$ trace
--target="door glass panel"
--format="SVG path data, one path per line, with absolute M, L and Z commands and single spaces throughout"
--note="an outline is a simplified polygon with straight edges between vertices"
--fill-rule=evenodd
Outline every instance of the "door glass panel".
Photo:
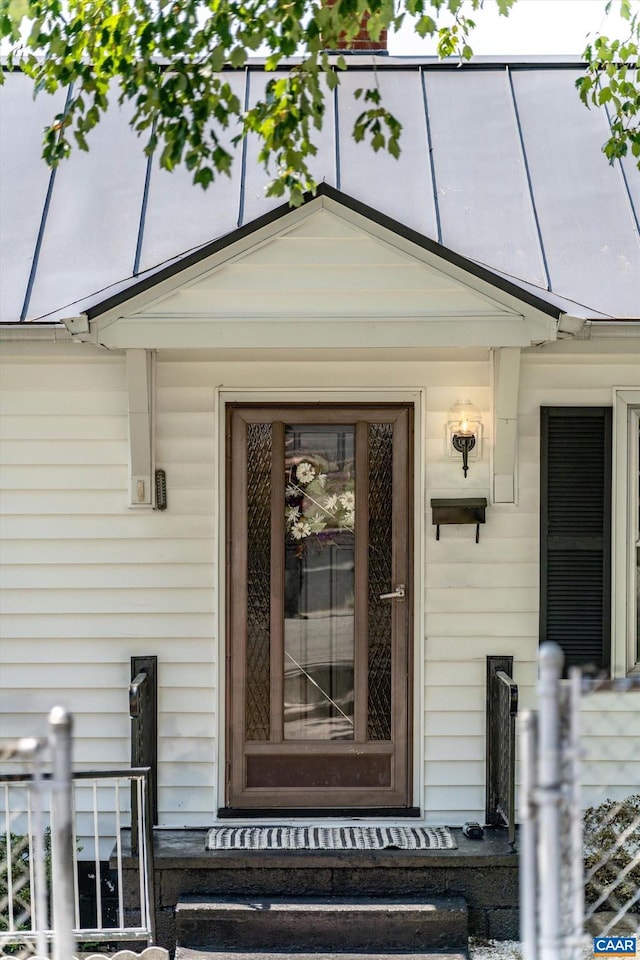
M 351 740 L 354 735 L 354 636 L 355 498 L 355 429 L 354 425 L 285 425 L 285 493 L 284 514 L 285 565 L 284 660 L 284 740 Z
M 388 423 L 378 424 L 371 423 L 369 427 L 369 480 L 368 503 L 369 513 L 368 536 L 369 597 L 368 636 L 368 696 L 367 739 L 380 741 L 391 739 L 392 651 L 391 647 L 392 603 L 387 600 L 380 600 L 380 594 L 393 590 L 392 579 L 392 536 L 393 425 Z
M 247 424 L 247 629 L 246 666 L 246 704 L 245 709 L 246 735 L 248 740 L 270 740 L 270 612 L 271 492 L 272 426 L 268 423 Z

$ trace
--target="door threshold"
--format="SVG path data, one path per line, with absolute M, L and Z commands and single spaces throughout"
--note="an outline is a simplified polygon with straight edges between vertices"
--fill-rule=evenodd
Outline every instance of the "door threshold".
M 276 820 L 285 819 L 350 819 L 403 818 L 417 818 L 421 816 L 420 808 L 416 807 L 325 808 L 242 808 L 226 807 L 219 808 L 217 813 L 218 819 L 235 819 L 239 820 L 256 819 L 272 819 Z

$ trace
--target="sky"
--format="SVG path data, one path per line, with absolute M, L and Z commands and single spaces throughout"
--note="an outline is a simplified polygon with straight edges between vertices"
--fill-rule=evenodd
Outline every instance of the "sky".
M 484 9 L 470 16 L 476 20 L 477 25 L 470 42 L 475 54 L 488 55 L 582 54 L 587 42 L 587 34 L 600 32 L 610 36 L 624 36 L 625 22 L 618 14 L 619 0 L 615 0 L 610 15 L 605 17 L 606 0 L 518 0 L 508 17 L 499 16 L 495 0 L 485 0 Z M 431 55 L 435 53 L 435 44 L 433 40 L 422 41 L 408 26 L 397 34 L 389 37 L 389 52 L 393 55 Z

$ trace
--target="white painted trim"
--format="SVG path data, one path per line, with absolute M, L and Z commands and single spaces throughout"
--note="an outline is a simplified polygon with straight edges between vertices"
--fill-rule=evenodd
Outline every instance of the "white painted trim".
M 216 705 L 213 735 L 216 754 L 211 760 L 217 767 L 214 778 L 214 793 L 212 799 L 212 822 L 218 822 L 218 809 L 223 805 L 225 792 L 226 736 L 226 550 L 226 410 L 220 387 L 214 387 L 214 400 L 213 431 L 217 463 L 215 473 L 213 532 L 216 555 L 212 558 L 215 564 L 213 607 L 215 614 L 215 635 L 212 652 L 216 659 Z
M 516 347 L 502 347 L 492 350 L 492 381 L 493 451 L 491 467 L 493 503 L 517 503 L 517 472 L 518 408 L 521 350 Z
M 614 419 L 613 425 L 612 534 L 612 668 L 614 677 L 623 677 L 631 670 L 639 670 L 636 648 L 635 606 L 633 589 L 635 585 L 635 539 L 631 535 L 632 530 L 637 529 L 637 504 L 635 494 L 634 470 L 637 478 L 637 445 L 635 441 L 640 413 L 640 388 L 614 388 L 613 395 Z M 635 428 L 635 434 L 632 442 L 632 432 Z
M 128 397 L 129 478 L 128 506 L 132 508 L 153 508 L 155 496 L 153 470 L 153 456 L 154 452 L 153 427 L 154 394 L 153 385 L 153 360 L 149 351 L 135 349 L 126 351 L 126 370 Z
M 198 280 L 215 266 L 221 265 L 269 241 L 278 235 L 292 230 L 318 209 L 318 203 L 322 198 L 318 198 L 288 212 L 285 219 L 274 221 L 249 233 L 232 244 L 225 246 L 219 251 L 211 256 L 177 272 L 167 279 L 158 281 L 146 290 L 124 301 L 91 321 L 91 328 L 100 331 L 119 319 L 141 312 L 157 301 L 161 300 L 174 290 L 192 281 Z
M 226 452 L 225 447 L 226 405 L 235 402 L 293 403 L 318 402 L 354 404 L 380 402 L 412 403 L 414 407 L 414 606 L 413 641 L 414 650 L 413 679 L 413 752 L 412 761 L 413 805 L 420 808 L 424 821 L 426 806 L 424 764 L 425 725 L 424 708 L 424 675 L 425 665 L 424 606 L 425 602 L 423 578 L 426 534 L 425 522 L 426 469 L 423 438 L 426 410 L 426 391 L 424 387 L 364 389 L 358 388 L 317 388 L 311 391 L 302 389 L 236 388 L 219 386 L 214 389 L 214 401 L 218 463 L 218 489 L 215 501 L 217 506 L 218 568 L 216 580 L 217 602 L 217 676 L 218 694 L 214 740 L 217 745 L 217 793 L 214 798 L 213 823 L 234 823 L 227 818 L 218 822 L 217 809 L 223 805 L 225 788 L 226 742 L 225 714 L 226 692 L 226 611 L 225 607 L 226 543 Z M 416 824 L 421 818 L 398 818 L 394 822 Z M 271 823 L 277 818 L 271 817 L 267 820 L 251 819 L 252 824 Z M 316 825 L 316 820 L 306 821 L 295 819 L 301 825 Z M 364 825 L 362 818 L 355 818 L 353 822 Z M 345 820 L 335 820 L 336 825 L 344 825 Z M 328 827 L 335 821 L 323 821 Z
M 496 345 L 528 348 L 532 339 L 525 319 L 507 314 L 454 315 L 391 317 L 385 314 L 356 317 L 331 314 L 317 315 L 310 313 L 284 319 L 278 315 L 237 316 L 233 318 L 202 316 L 152 316 L 124 318 L 98 333 L 99 344 L 109 350 L 134 349 L 171 349 L 178 350 L 201 349 L 321 349 L 332 343 L 339 345 L 339 350 L 360 348 L 489 347 Z
M 301 346 L 315 345 L 308 339 L 317 337 L 317 347 L 332 342 L 357 346 L 364 342 L 380 346 L 481 345 L 527 346 L 531 344 L 556 340 L 558 321 L 469 270 L 429 251 L 385 227 L 327 197 L 319 197 L 283 217 L 259 229 L 104 313 L 91 322 L 92 335 L 108 349 L 143 348 L 238 347 L 250 342 L 257 347 L 291 346 L 292 337 L 304 337 Z M 276 237 L 286 236 L 305 219 L 323 210 L 411 260 L 420 262 L 471 291 L 485 302 L 486 308 L 474 316 L 403 317 L 390 323 L 386 313 L 378 317 L 341 318 L 328 313 L 319 318 L 310 313 L 308 324 L 300 323 L 298 312 L 287 324 L 277 313 L 258 320 L 253 314 L 248 317 L 176 317 L 162 312 L 158 305 L 177 288 L 184 288 Z M 326 329 L 331 322 L 338 327 L 335 331 Z
M 61 360 L 70 359 L 76 361 L 97 358 L 104 362 L 109 355 L 102 348 L 72 338 L 63 330 L 64 334 L 56 337 L 43 336 L 6 339 L 0 336 L 0 341 L 2 345 L 2 357 L 8 359 L 25 357 L 32 358 L 46 358 L 52 360 Z M 113 351 L 111 355 L 119 360 L 118 351 Z
M 637 339 L 640 335 L 640 321 L 631 319 L 623 322 L 591 320 L 587 322 L 588 339 L 594 340 L 627 339 Z
M 556 340 L 558 321 L 550 316 L 527 304 L 516 295 L 512 295 L 494 285 L 491 281 L 485 280 L 473 274 L 468 270 L 415 244 L 401 235 L 368 219 L 365 215 L 345 207 L 337 201 L 329 197 L 323 197 L 323 208 L 335 214 L 351 224 L 356 225 L 376 238 L 443 273 L 472 289 L 490 301 L 499 305 L 501 309 L 510 311 L 524 318 L 530 327 L 530 343 L 542 340 Z

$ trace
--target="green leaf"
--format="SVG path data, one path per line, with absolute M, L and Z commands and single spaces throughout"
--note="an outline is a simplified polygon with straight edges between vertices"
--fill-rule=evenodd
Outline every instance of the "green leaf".
M 335 71 L 329 70 L 325 75 L 326 82 L 328 87 L 331 91 L 335 90 L 338 85 L 339 81 L 338 77 Z
M 398 141 L 394 138 L 389 138 L 388 145 L 388 151 L 394 158 L 399 159 L 401 151 Z
M 7 16 L 12 23 L 19 25 L 23 18 L 28 17 L 30 9 L 30 5 L 29 0 L 10 0 L 6 7 Z
M 209 66 L 213 72 L 220 72 L 224 66 L 225 58 L 225 50 L 223 46 L 219 45 L 212 49 L 209 59 Z
M 206 190 L 214 178 L 212 170 L 207 167 L 203 167 L 194 175 L 194 183 L 200 184 Z
M 238 68 L 244 66 L 246 59 L 246 51 L 241 46 L 237 46 L 232 49 L 229 59 L 231 64 L 234 68 Z

